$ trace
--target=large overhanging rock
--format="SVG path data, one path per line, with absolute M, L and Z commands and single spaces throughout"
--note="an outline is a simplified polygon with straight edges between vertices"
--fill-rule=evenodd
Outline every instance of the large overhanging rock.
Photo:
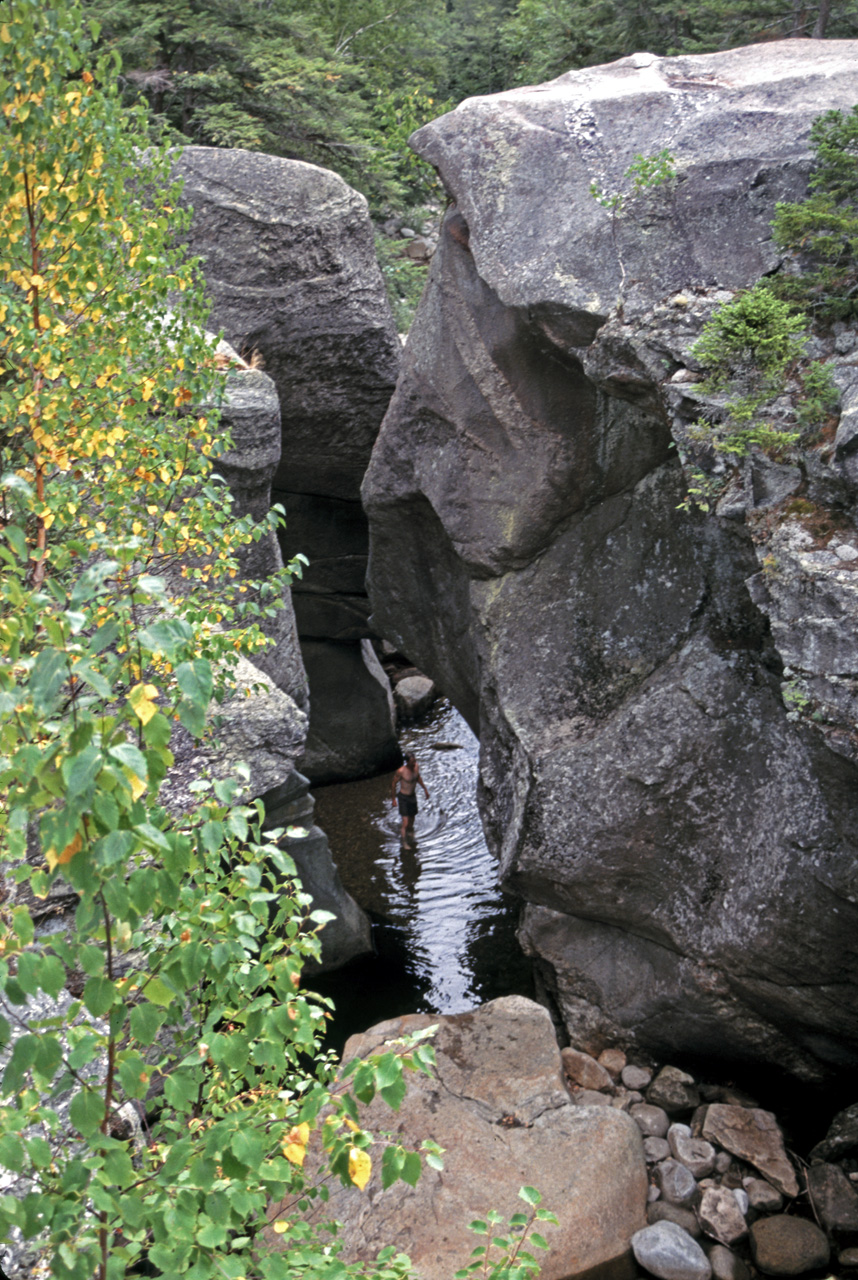
M 855 768 L 846 751 L 784 705 L 780 635 L 807 649 L 794 630 L 800 584 L 766 593 L 744 515 L 794 492 L 800 477 L 751 468 L 742 498 L 720 516 L 682 510 L 686 486 L 671 438 L 698 409 L 687 392 L 689 349 L 713 305 L 780 264 L 768 227 L 777 200 L 800 197 L 807 179 L 809 125 L 822 111 L 858 102 L 858 43 L 797 40 L 696 57 L 659 59 L 647 53 L 566 75 L 547 85 L 471 100 L 415 134 L 415 149 L 437 166 L 453 202 L 363 490 L 371 527 L 370 587 L 374 624 L 447 690 L 481 736 L 481 811 L 506 884 L 529 901 L 523 932 L 575 1043 L 595 1049 L 609 1041 L 639 1045 L 669 1059 L 683 1052 L 769 1060 L 810 1079 L 858 1062 Z M 636 153 L 674 155 L 678 179 L 611 216 L 591 195 L 591 182 L 617 192 Z M 845 443 L 823 480 L 853 514 L 855 491 Z M 827 587 L 813 607 L 830 630 L 854 594 L 840 588 L 835 609 Z
M 334 173 L 306 163 L 237 150 L 189 147 L 176 159 L 175 174 L 184 179 L 184 198 L 194 209 L 188 240 L 193 253 L 200 255 L 215 322 L 241 354 L 261 356 L 279 395 L 282 418 L 282 450 L 274 467 L 273 498 L 287 509 L 287 528 L 281 540 L 286 557 L 302 551 L 311 562 L 293 592 L 299 635 L 307 651 L 311 711 L 306 767 L 313 781 L 366 775 L 399 761 L 387 688 L 382 687 L 362 656 L 361 641 L 370 636 L 364 579 L 369 535 L 360 502 L 360 484 L 399 370 L 400 347 L 377 261 L 366 201 Z M 351 670 L 347 703 L 339 696 L 343 668 Z

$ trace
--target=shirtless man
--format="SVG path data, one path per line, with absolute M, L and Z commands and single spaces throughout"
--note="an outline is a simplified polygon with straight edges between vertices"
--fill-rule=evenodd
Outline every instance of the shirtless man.
M 421 776 L 416 757 L 413 753 L 407 753 L 405 760 L 405 764 L 397 770 L 393 777 L 391 790 L 393 807 L 397 805 L 402 818 L 401 833 L 401 844 L 407 844 L 414 827 L 414 820 L 418 810 L 416 788 L 418 783 L 423 789 L 428 801 L 429 793 Z M 400 786 L 397 797 L 397 782 Z

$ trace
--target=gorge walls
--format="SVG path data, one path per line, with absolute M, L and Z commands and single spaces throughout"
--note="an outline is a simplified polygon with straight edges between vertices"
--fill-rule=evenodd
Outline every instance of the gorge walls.
M 774 205 L 807 189 L 809 124 L 824 110 L 858 102 L 858 45 L 796 40 L 713 55 L 660 59 L 646 53 L 566 75 L 549 84 L 468 101 L 414 135 L 415 149 L 437 167 L 451 198 L 438 251 L 363 489 L 371 536 L 369 583 L 375 628 L 397 644 L 449 694 L 482 738 L 480 809 L 506 885 L 528 902 L 521 933 L 574 1044 L 595 1052 L 609 1041 L 669 1058 L 682 1053 L 769 1060 L 811 1080 L 858 1062 L 858 896 L 854 704 L 858 659 L 851 641 L 858 612 L 849 556 L 858 550 L 849 439 L 781 466 L 755 454 L 737 470 L 715 511 L 695 510 L 678 453 L 700 408 L 693 343 L 714 307 L 767 273 L 789 268 L 770 237 Z M 634 157 L 664 150 L 675 158 L 676 179 L 612 212 L 593 199 L 591 184 L 619 193 Z M 837 505 L 839 532 L 820 541 L 788 507 L 794 495 Z M 795 675 L 815 681 L 823 713 L 814 721 L 785 696 Z M 855 358 L 848 334 L 837 348 L 843 413 L 848 418 Z
M 312 165 L 243 151 L 190 147 L 182 151 L 174 172 L 184 180 L 184 199 L 194 208 L 188 246 L 199 257 L 212 305 L 212 324 L 221 326 L 228 341 L 249 360 L 259 357 L 279 396 L 282 426 L 272 497 L 287 509 L 287 525 L 281 539 L 285 558 L 303 552 L 311 563 L 293 590 L 295 614 L 310 691 L 310 725 L 301 767 L 312 781 L 327 781 L 372 773 L 399 762 L 390 692 L 371 645 L 365 586 L 367 527 L 360 501 L 360 483 L 399 369 L 400 347 L 375 254 L 366 201 L 335 174 Z

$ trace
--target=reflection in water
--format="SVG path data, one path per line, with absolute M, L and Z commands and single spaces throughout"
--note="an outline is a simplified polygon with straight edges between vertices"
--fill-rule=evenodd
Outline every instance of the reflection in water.
M 381 1019 L 408 1012 L 454 1013 L 508 993 L 532 994 L 530 968 L 514 937 L 518 902 L 499 892 L 495 863 L 485 844 L 475 799 L 479 744 L 458 713 L 446 702 L 437 704 L 429 716 L 402 734 L 401 746 L 416 753 L 431 798 L 418 791 L 420 809 L 415 824 L 416 848 L 399 848 L 399 812 L 390 803 L 391 775 L 317 789 L 316 819 L 327 834 L 345 886 L 372 917 L 377 954 L 335 973 L 312 978 L 311 986 L 336 1000 L 336 1041 Z

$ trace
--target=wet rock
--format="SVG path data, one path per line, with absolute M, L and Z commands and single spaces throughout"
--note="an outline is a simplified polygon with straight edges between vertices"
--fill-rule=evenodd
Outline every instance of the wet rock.
M 697 1180 L 707 1177 L 714 1170 L 716 1154 L 714 1147 L 704 1139 L 692 1137 L 690 1126 L 674 1124 L 668 1129 L 667 1138 L 673 1156 L 690 1170 Z
M 648 1068 L 633 1064 L 628 1064 L 621 1069 L 621 1078 L 624 1085 L 631 1090 L 644 1090 L 652 1080 L 652 1071 Z
M 732 1250 L 721 1244 L 716 1244 L 708 1250 L 708 1257 L 712 1271 L 712 1280 L 751 1280 L 751 1274 L 745 1262 Z
M 674 1222 L 662 1221 L 644 1228 L 632 1237 L 632 1246 L 636 1261 L 651 1275 L 661 1280 L 711 1280 L 712 1270 L 706 1256 L 698 1243 L 685 1231 Z
M 663 1109 L 648 1103 L 640 1103 L 631 1107 L 630 1113 L 645 1137 L 665 1138 L 670 1125 L 669 1117 Z
M 430 707 L 437 696 L 437 690 L 433 681 L 423 676 L 411 676 L 397 682 L 394 691 L 394 701 L 400 715 L 409 718 L 414 718 L 420 715 Z
M 757 1268 L 767 1276 L 798 1276 L 828 1264 L 830 1253 L 828 1242 L 824 1234 L 816 1224 L 805 1219 L 783 1215 L 759 1219 L 750 1226 L 750 1239 L 752 1256 Z
M 683 1165 L 671 1158 L 658 1164 L 655 1169 L 655 1178 L 663 1199 L 673 1204 L 685 1207 L 693 1203 L 697 1197 L 697 1184 L 692 1173 Z
M 757 1108 L 745 1108 L 716 1103 L 708 1107 L 703 1126 L 703 1136 L 708 1140 L 719 1145 L 753 1166 L 784 1195 L 794 1197 L 799 1193 L 795 1172 L 786 1155 L 782 1135 L 773 1113 Z
M 744 1177 L 743 1186 L 748 1197 L 749 1206 L 761 1213 L 771 1214 L 780 1212 L 784 1204 L 784 1196 L 769 1183 L 763 1179 L 752 1177 Z
M 675 1205 L 661 1199 L 647 1207 L 647 1220 L 650 1225 L 660 1221 L 667 1221 L 672 1222 L 679 1226 L 691 1236 L 697 1240 L 701 1235 L 701 1227 L 696 1215 L 692 1210 Z
M 427 1280 L 447 1280 L 469 1255 L 474 1243 L 466 1223 L 494 1208 L 506 1216 L 519 1210 L 518 1188 L 533 1181 L 538 1170 L 543 1202 L 555 1209 L 561 1226 L 545 1231 L 551 1247 L 542 1271 L 543 1280 L 560 1280 L 621 1259 L 628 1252 L 631 1235 L 645 1224 L 646 1175 L 639 1131 L 629 1117 L 608 1107 L 576 1108 L 569 1100 L 553 1026 L 546 1009 L 521 997 L 504 997 L 470 1013 L 445 1016 L 413 1015 L 392 1020 L 348 1041 L 344 1060 L 377 1051 L 385 1041 L 437 1022 L 436 1069 L 429 1075 L 408 1072 L 406 1097 L 395 1115 L 378 1099 L 363 1113 L 367 1125 L 395 1131 L 396 1138 L 412 1149 L 429 1136 L 446 1148 L 443 1174 L 426 1168 L 416 1188 L 398 1183 L 382 1193 L 380 1161 L 376 1161 L 367 1191 L 337 1187 L 318 1213 L 322 1222 L 334 1217 L 342 1222 L 343 1262 L 361 1261 L 389 1243 L 410 1254 L 416 1270 Z M 282 1252 L 290 1244 L 272 1232 L 266 1242 Z
M 836 1233 L 849 1233 L 858 1232 L 858 1193 L 840 1167 L 832 1164 L 811 1165 L 806 1171 L 807 1189 L 815 1214 L 825 1231 Z
M 704 1232 L 727 1247 L 742 1239 L 747 1234 L 748 1226 L 732 1191 L 724 1187 L 709 1187 L 704 1190 L 697 1208 L 697 1215 Z
M 599 1055 L 597 1060 L 609 1074 L 615 1083 L 621 1078 L 621 1073 L 627 1064 L 626 1055 L 621 1049 L 610 1048 L 602 1051 Z
M 668 1142 L 663 1138 L 650 1136 L 644 1138 L 643 1146 L 647 1163 L 657 1163 L 670 1157 L 671 1152 Z
M 660 1071 L 647 1090 L 647 1101 L 652 1105 L 660 1107 L 669 1114 L 693 1110 L 699 1105 L 700 1097 L 698 1089 L 693 1077 L 675 1067 L 667 1066 Z
M 839 1160 L 858 1151 L 858 1102 L 838 1113 L 834 1118 L 824 1139 L 813 1147 L 809 1158 L 824 1161 Z

